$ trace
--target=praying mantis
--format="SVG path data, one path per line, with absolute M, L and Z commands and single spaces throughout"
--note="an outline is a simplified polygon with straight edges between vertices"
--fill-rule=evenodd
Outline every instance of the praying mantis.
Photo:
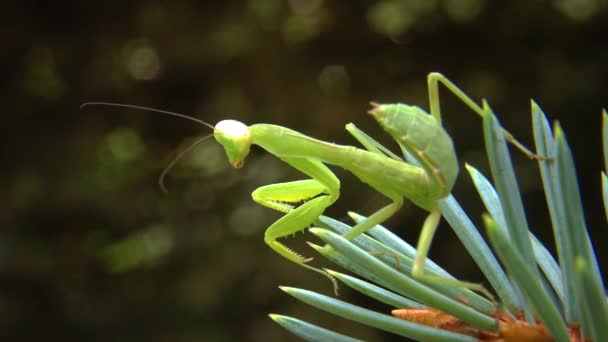
M 481 117 L 489 108 L 484 100 L 483 109 L 441 73 L 432 72 L 427 77 L 430 108 L 430 114 L 418 107 L 404 104 L 373 104 L 369 113 L 398 144 L 408 160 L 408 155 L 415 160 L 411 163 L 403 160 L 351 123 L 344 128 L 365 148 L 334 144 L 319 140 L 281 126 L 266 124 L 256 124 L 249 126 L 234 120 L 222 120 L 213 127 L 215 140 L 223 146 L 228 160 L 234 168 L 242 168 L 252 145 L 257 145 L 299 171 L 310 177 L 310 179 L 261 186 L 251 194 L 255 202 L 285 214 L 266 229 L 264 236 L 265 243 L 278 254 L 297 264 L 325 275 L 333 281 L 335 291 L 337 286 L 333 277 L 323 270 L 306 264 L 313 258 L 306 258 L 281 243 L 279 239 L 303 230 L 312 225 L 340 196 L 340 181 L 327 165 L 337 166 L 348 170 L 360 180 L 388 198 L 391 202 L 345 233 L 343 237 L 350 240 L 388 219 L 400 209 L 406 198 L 429 213 L 422 226 L 412 272 L 413 278 L 467 288 L 486 293 L 485 288 L 480 284 L 435 277 L 424 273 L 425 262 L 432 240 L 441 218 L 441 212 L 436 202 L 449 195 L 457 178 L 459 167 L 452 140 L 441 124 L 441 115 L 439 99 L 439 83 L 443 85 Z M 522 145 L 503 129 L 506 139 L 532 158 L 538 157 Z M 165 112 L 169 114 L 200 121 L 177 113 Z
M 407 163 L 351 123 L 346 125 L 346 129 L 365 149 L 324 142 L 284 127 L 267 124 L 256 124 L 249 126 L 234 120 L 223 120 L 215 126 L 214 137 L 224 148 L 229 162 L 236 168 L 242 167 L 252 145 L 257 145 L 311 178 L 309 179 L 269 185 L 258 188 L 251 194 L 254 202 L 286 214 L 265 230 L 264 241 L 278 254 L 295 263 L 322 273 L 327 272 L 307 265 L 311 258 L 305 258 L 277 240 L 309 227 L 338 199 L 340 192 L 340 181 L 326 164 L 342 167 L 354 174 L 357 178 L 388 198 L 392 201 L 342 235 L 347 239 L 352 239 L 386 220 L 398 211 L 406 198 L 429 213 L 424 222 L 417 245 L 417 253 L 412 270 L 413 277 L 421 280 L 434 281 L 449 285 L 464 287 L 487 293 L 481 284 L 472 283 L 435 277 L 424 274 L 424 266 L 432 240 L 441 218 L 441 213 L 437 201 L 449 195 L 457 177 L 459 168 L 451 137 L 442 127 L 438 88 L 440 83 L 452 92 L 477 114 L 481 116 L 489 109 L 484 101 L 483 108 L 479 106 L 446 77 L 438 73 L 430 73 L 428 77 L 430 115 L 419 107 L 402 104 L 373 104 L 369 113 L 378 123 L 399 145 L 404 153 L 412 156 L 417 162 Z M 530 157 L 536 156 L 505 131 L 506 138 Z

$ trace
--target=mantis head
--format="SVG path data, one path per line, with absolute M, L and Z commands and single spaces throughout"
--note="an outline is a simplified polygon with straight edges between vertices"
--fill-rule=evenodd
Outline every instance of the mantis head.
M 214 126 L 214 137 L 224 148 L 228 159 L 231 165 L 235 168 L 241 168 L 244 164 L 244 160 L 250 151 L 251 141 L 251 136 L 249 128 L 241 122 L 234 120 L 222 120 Z

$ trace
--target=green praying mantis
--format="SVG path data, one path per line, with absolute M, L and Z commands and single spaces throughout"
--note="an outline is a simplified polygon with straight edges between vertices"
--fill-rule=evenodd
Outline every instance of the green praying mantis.
M 458 162 L 451 138 L 442 126 L 438 87 L 441 83 L 481 117 L 489 108 L 484 100 L 482 107 L 478 105 L 445 76 L 434 72 L 427 77 L 430 106 L 430 114 L 418 107 L 404 104 L 373 104 L 369 113 L 378 123 L 399 145 L 404 153 L 416 160 L 410 164 L 396 155 L 351 123 L 347 124 L 345 128 L 365 149 L 325 142 L 284 127 L 270 124 L 256 124 L 249 126 L 234 120 L 222 120 L 214 126 L 214 138 L 223 146 L 229 163 L 237 169 L 242 167 L 252 145 L 257 145 L 311 178 L 259 187 L 251 195 L 255 202 L 285 214 L 265 230 L 264 242 L 281 256 L 297 264 L 325 275 L 331 279 L 336 290 L 337 286 L 333 277 L 323 270 L 306 264 L 313 258 L 305 258 L 277 240 L 310 227 L 340 196 L 340 181 L 327 165 L 334 165 L 348 170 L 360 180 L 388 198 L 391 202 L 368 217 L 342 236 L 347 239 L 352 239 L 387 220 L 401 208 L 406 198 L 429 213 L 423 223 L 417 246 L 417 253 L 412 270 L 412 276 L 417 279 L 472 289 L 484 293 L 488 293 L 481 284 L 435 277 L 424 273 L 425 262 L 435 232 L 440 222 L 441 214 L 437 201 L 449 195 L 453 187 L 459 171 Z M 531 158 L 539 158 L 518 142 L 507 131 L 503 131 L 507 139 Z M 183 116 L 179 114 L 167 112 L 172 115 Z
M 228 159 L 235 168 L 241 168 L 252 144 L 259 146 L 301 172 L 308 175 L 311 179 L 269 185 L 258 188 L 252 194 L 253 200 L 260 204 L 286 214 L 265 230 L 264 241 L 280 255 L 295 263 L 322 273 L 326 273 L 307 264 L 311 259 L 302 257 L 277 240 L 309 227 L 338 199 L 340 191 L 340 181 L 325 164 L 338 166 L 348 170 L 359 179 L 392 201 L 342 235 L 347 239 L 352 239 L 386 220 L 398 211 L 406 198 L 429 213 L 423 224 L 417 246 L 417 253 L 412 270 L 413 278 L 473 289 L 488 294 L 481 284 L 435 277 L 424 273 L 425 262 L 432 240 L 441 218 L 441 213 L 437 201 L 449 195 L 457 178 L 459 167 L 451 138 L 442 127 L 438 88 L 441 83 L 481 117 L 488 108 L 484 101 L 483 108 L 479 106 L 443 75 L 431 72 L 428 76 L 430 115 L 419 107 L 402 104 L 373 105 L 369 113 L 378 123 L 399 145 L 404 153 L 410 155 L 416 160 L 415 164 L 404 161 L 351 123 L 346 125 L 346 129 L 365 149 L 334 144 L 315 139 L 284 127 L 266 124 L 257 124 L 249 126 L 234 120 L 221 121 L 215 126 L 214 137 L 224 147 Z M 505 137 L 532 159 L 538 157 L 522 145 L 504 130 Z M 296 208 L 291 204 L 305 202 Z

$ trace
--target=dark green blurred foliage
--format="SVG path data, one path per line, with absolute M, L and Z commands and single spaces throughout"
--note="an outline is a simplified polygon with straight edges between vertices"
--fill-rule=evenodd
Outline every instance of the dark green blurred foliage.
M 7 2 L 0 5 L 2 55 L 1 100 L 4 108 L 0 205 L 0 336 L 9 340 L 191 341 L 278 340 L 294 339 L 265 316 L 276 310 L 372 341 L 392 338 L 312 310 L 278 291 L 279 284 L 332 292 L 327 280 L 285 261 L 262 242 L 263 230 L 280 215 L 253 203 L 248 194 L 258 186 L 302 177 L 271 156 L 256 148 L 242 170 L 232 170 L 214 140 L 204 141 L 180 161 L 166 180 L 170 193 L 163 194 L 156 183 L 158 175 L 178 151 L 209 132 L 209 128 L 160 114 L 104 107 L 78 108 L 84 101 L 112 101 L 178 111 L 213 123 L 224 118 L 280 124 L 328 141 L 354 144 L 342 128 L 351 121 L 389 145 L 390 141 L 365 114 L 369 101 L 406 102 L 427 107 L 425 75 L 431 71 L 441 71 L 475 98 L 487 97 L 506 128 L 530 146 L 529 97 L 562 122 L 575 153 L 589 224 L 601 261 L 606 261 L 606 252 L 600 249 L 605 230 L 600 201 L 600 110 L 608 104 L 607 4 L 605 0 L 497 1 L 474 0 L 345 2 L 314 0 L 254 0 L 237 2 Z M 480 120 L 448 95 L 442 103 L 447 128 L 454 138 L 461 159 L 484 169 Z M 349 209 L 368 215 L 386 202 L 346 172 L 336 171 L 343 181 L 343 197 L 327 214 L 342 218 Z M 431 257 L 466 280 L 480 279 L 451 232 L 440 228 Z M 545 212 L 540 181 L 534 163 L 519 155 L 519 175 L 530 212 L 530 223 L 542 237 L 549 218 L 533 214 Z M 386 225 L 415 242 L 423 212 L 409 205 Z M 480 218 L 481 208 L 467 177 L 460 177 L 455 191 L 473 218 Z M 314 237 L 300 235 L 288 244 L 309 257 L 314 253 L 301 242 Z

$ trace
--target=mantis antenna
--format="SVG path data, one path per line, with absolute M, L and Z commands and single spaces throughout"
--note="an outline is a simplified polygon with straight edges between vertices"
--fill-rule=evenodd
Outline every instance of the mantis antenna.
M 207 139 L 213 136 L 213 134 L 210 134 L 198 139 L 186 148 L 179 152 L 177 156 L 168 164 L 162 172 L 158 179 L 158 183 L 161 189 L 165 193 L 169 193 L 164 183 L 164 179 L 169 172 L 174 166 L 183 156 L 189 152 L 195 147 Z
M 148 107 L 110 102 L 85 102 L 79 107 L 81 109 L 87 106 L 99 105 L 104 106 L 120 107 L 133 109 L 160 113 L 175 116 L 193 121 L 208 127 L 214 130 L 214 126 L 202 120 L 186 115 L 174 112 L 156 109 Z M 212 133 L 202 138 L 198 139 L 183 150 L 167 165 L 159 176 L 158 183 L 161 189 L 165 193 L 169 193 L 165 185 L 164 180 L 166 176 L 169 172 L 181 158 L 199 144 L 214 135 Z
M 80 106 L 80 110 L 81 109 L 87 106 L 95 105 L 108 106 L 128 108 L 146 111 L 156 112 L 175 116 L 190 120 L 206 126 L 212 129 L 215 129 L 214 126 L 202 120 L 186 115 L 174 112 L 156 109 L 148 107 L 133 105 L 117 103 L 105 102 L 85 102 Z

